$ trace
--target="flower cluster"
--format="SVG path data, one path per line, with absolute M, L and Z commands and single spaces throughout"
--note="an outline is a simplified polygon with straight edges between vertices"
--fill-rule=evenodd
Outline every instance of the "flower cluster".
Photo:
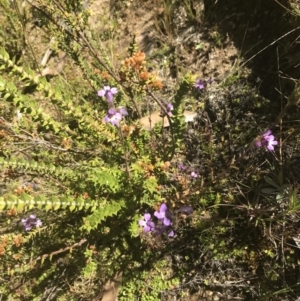
M 151 214 L 149 213 L 144 214 L 144 218 L 140 220 L 139 221 L 139 225 L 144 228 L 144 232 L 146 233 L 151 232 L 154 234 L 158 235 L 159 234 L 163 234 L 164 232 L 168 232 L 168 237 L 172 237 L 175 235 L 174 231 L 172 227 L 172 215 L 167 206 L 165 203 L 161 204 L 161 205 L 159 210 L 154 212 L 154 217 L 156 217 L 157 221 L 156 223 L 152 221 Z M 175 212 L 187 215 L 191 214 L 193 212 L 193 208 L 189 206 L 183 206 Z
M 274 135 L 273 136 L 271 130 L 267 130 L 263 135 L 259 137 L 259 138 L 256 142 L 256 146 L 259 147 L 266 146 L 269 151 L 273 151 L 274 150 L 274 146 L 278 144 L 278 141 L 276 141 Z
M 172 228 L 170 227 L 172 226 L 171 219 L 171 214 L 166 204 L 164 202 L 160 207 L 159 211 L 155 211 L 154 216 L 159 220 L 156 224 L 151 220 L 151 216 L 148 212 L 144 215 L 144 219 L 140 220 L 139 221 L 139 225 L 143 227 L 144 227 L 144 232 L 146 233 L 151 231 L 152 232 L 156 234 L 161 234 L 168 230 L 170 230 L 168 234 L 169 238 L 174 236 L 174 232 Z
M 118 92 L 117 88 L 108 86 L 104 86 L 104 88 L 103 89 L 98 91 L 98 96 L 101 97 L 105 97 L 110 107 L 107 114 L 104 118 L 104 122 L 109 123 L 113 124 L 111 125 L 119 126 L 120 122 L 121 121 L 123 116 L 127 116 L 129 114 L 128 113 L 125 107 L 118 107 L 117 110 L 114 106 L 114 102 L 113 99 L 114 95 L 118 93 Z
M 144 219 L 140 220 L 139 221 L 139 225 L 143 227 L 144 227 L 144 232 L 146 233 L 150 231 L 154 231 L 155 229 L 155 224 L 151 219 L 151 214 L 147 213 L 144 214 Z
M 42 224 L 41 220 L 36 217 L 36 215 L 32 214 L 27 218 L 21 220 L 21 221 L 26 231 L 30 231 L 32 228 L 33 227 L 40 227 Z
M 195 83 L 194 87 L 200 90 L 202 90 L 208 85 L 206 84 L 211 84 L 213 81 L 213 79 L 209 78 L 211 79 L 207 80 L 197 79 Z
M 110 123 L 113 125 L 119 126 L 120 122 L 121 121 L 123 116 L 127 116 L 128 115 L 127 110 L 123 107 L 119 107 L 118 109 L 112 108 L 109 109 L 107 115 L 103 118 L 104 122 L 109 123 Z

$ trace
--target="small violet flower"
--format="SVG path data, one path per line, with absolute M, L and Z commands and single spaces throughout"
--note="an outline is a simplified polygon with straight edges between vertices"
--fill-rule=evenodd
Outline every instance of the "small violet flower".
M 178 168 L 180 171 L 184 171 L 186 168 L 186 167 L 183 163 L 179 163 L 181 164 L 178 164 Z
M 205 82 L 203 80 L 199 79 L 197 80 L 196 81 L 194 87 L 200 90 L 203 90 L 205 87 Z
M 171 225 L 171 223 L 170 216 L 171 216 L 170 212 L 169 212 L 166 204 L 164 203 L 160 206 L 160 210 L 155 212 L 154 215 L 155 216 L 160 220 L 163 220 L 163 225 L 167 226 Z
M 172 116 L 173 115 L 172 112 L 174 108 L 172 104 L 170 103 L 168 103 L 167 106 L 167 111 L 169 116 Z
M 213 80 L 212 78 L 207 79 L 209 80 L 205 80 L 197 79 L 195 83 L 194 87 L 200 90 L 203 90 L 206 86 L 208 84 L 212 84 Z
M 122 118 L 122 114 L 113 108 L 111 108 L 108 110 L 108 114 L 104 117 L 103 121 L 107 123 L 111 123 L 113 125 L 119 126 L 119 124 Z
M 123 116 L 127 116 L 128 114 L 128 113 L 125 107 L 118 107 L 117 111 Z
M 97 93 L 99 97 L 105 97 L 109 104 L 112 104 L 113 102 L 113 95 L 117 93 L 118 93 L 118 92 L 117 88 L 114 87 L 110 88 L 110 86 L 104 86 L 104 88 L 103 89 L 98 91 L 98 93 Z
M 144 227 L 144 232 L 147 233 L 147 232 L 155 230 L 155 226 L 154 222 L 151 221 L 151 215 L 149 213 L 145 213 L 147 214 L 144 214 L 144 219 L 140 220 L 139 221 L 139 225 L 143 227 Z
M 37 218 L 36 217 L 34 214 L 32 214 L 27 218 L 21 220 L 21 221 L 26 231 L 30 231 L 32 228 L 33 227 L 37 227 L 37 228 L 41 226 L 42 224 L 41 220 Z
M 174 237 L 175 234 L 173 230 L 171 230 L 168 235 L 168 237 Z
M 108 110 L 108 114 L 105 116 L 103 120 L 107 123 L 111 123 L 113 125 L 119 126 L 120 121 L 121 121 L 123 116 L 127 116 L 128 114 L 128 113 L 125 107 L 119 107 L 117 110 L 113 108 L 111 108 Z
M 191 173 L 191 177 L 194 178 L 198 178 L 198 174 L 196 172 L 192 171 Z
M 274 150 L 274 146 L 278 144 L 278 141 L 276 141 L 274 136 L 270 130 L 267 130 L 256 142 L 256 146 L 259 147 L 266 146 L 269 151 L 273 151 Z

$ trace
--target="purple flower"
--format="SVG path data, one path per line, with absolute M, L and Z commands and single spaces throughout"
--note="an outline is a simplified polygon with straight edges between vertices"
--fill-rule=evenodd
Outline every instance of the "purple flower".
M 151 221 L 151 215 L 149 213 L 145 213 L 144 215 L 144 219 L 140 220 L 139 221 L 139 225 L 143 227 L 144 227 L 144 232 L 146 233 L 150 231 L 154 231 L 155 230 L 155 226 L 154 222 Z
M 35 190 L 37 189 L 37 185 L 35 183 L 25 182 L 24 182 L 22 186 L 22 189 L 29 190 L 27 189 L 31 190 L 29 189 Z
M 118 107 L 117 111 L 123 116 L 127 116 L 128 114 L 128 113 L 125 107 Z
M 170 212 L 169 212 L 166 204 L 164 203 L 160 206 L 160 210 L 155 212 L 154 215 L 155 216 L 160 220 L 163 220 L 163 224 L 166 226 L 172 225 L 171 224 L 170 216 L 171 216 Z
M 127 116 L 128 114 L 128 113 L 125 107 L 118 107 L 117 111 L 116 109 L 112 107 L 108 110 L 108 114 L 103 118 L 104 122 L 109 123 L 110 123 L 113 125 L 119 126 L 120 121 L 121 121 L 123 116 Z
M 201 90 L 205 88 L 205 82 L 203 80 L 199 79 L 197 80 L 196 81 L 194 87 L 199 88 L 197 89 Z
M 42 224 L 41 220 L 37 218 L 36 217 L 34 214 L 32 214 L 27 218 L 21 220 L 21 221 L 26 231 L 30 231 L 32 228 L 33 227 L 40 227 Z
M 259 147 L 266 146 L 269 151 L 273 151 L 274 149 L 274 145 L 277 145 L 278 143 L 278 141 L 276 141 L 274 135 L 273 136 L 271 130 L 267 130 L 256 142 L 256 146 Z
M 175 231 L 171 230 L 168 235 L 168 237 L 174 237 L 174 232 Z
M 39 219 L 37 219 L 35 225 L 36 227 L 40 227 L 42 224 L 41 220 Z
M 198 174 L 196 172 L 192 171 L 191 174 L 192 179 L 193 178 L 197 178 L 198 176 Z
M 170 103 L 168 103 L 167 106 L 167 111 L 169 116 L 172 116 L 173 115 L 172 112 L 174 108 L 172 104 Z
M 276 141 L 274 136 L 273 135 L 269 135 L 271 136 L 266 137 L 266 141 L 268 142 L 267 148 L 269 149 L 267 150 L 273 151 L 274 149 L 274 145 L 278 145 L 278 141 Z
M 178 168 L 180 171 L 184 171 L 186 168 L 186 167 L 183 163 L 179 163 L 181 164 L 178 164 Z
M 98 96 L 101 97 L 105 96 L 105 97 L 110 105 L 111 104 L 113 103 L 113 95 L 117 93 L 118 93 L 117 88 L 114 87 L 110 88 L 110 86 L 104 86 L 104 88 L 103 89 L 98 91 Z
M 119 126 L 119 124 L 122 118 L 122 114 L 117 111 L 113 108 L 111 108 L 108 110 L 108 114 L 104 117 L 104 122 L 109 123 L 111 123 L 113 125 Z

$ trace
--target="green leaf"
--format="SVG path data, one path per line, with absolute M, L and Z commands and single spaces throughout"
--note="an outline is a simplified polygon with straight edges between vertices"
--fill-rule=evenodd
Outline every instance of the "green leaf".
M 125 206 L 125 202 L 124 200 L 120 200 L 118 201 L 114 201 L 110 203 L 104 203 L 101 207 L 97 209 L 89 216 L 85 218 L 84 219 L 84 224 L 83 229 L 90 231 L 96 228 L 102 221 L 106 220 L 107 217 L 110 217 L 115 215 Z

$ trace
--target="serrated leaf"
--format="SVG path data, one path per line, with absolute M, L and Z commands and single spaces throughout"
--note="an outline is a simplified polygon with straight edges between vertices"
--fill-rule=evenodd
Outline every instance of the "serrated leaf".
M 97 209 L 90 215 L 88 217 L 84 218 L 84 222 L 83 229 L 89 231 L 98 227 L 98 225 L 108 217 L 110 217 L 117 214 L 121 209 L 121 208 L 125 206 L 125 202 L 122 200 L 118 200 L 120 201 L 114 201 L 110 203 L 104 205 Z

